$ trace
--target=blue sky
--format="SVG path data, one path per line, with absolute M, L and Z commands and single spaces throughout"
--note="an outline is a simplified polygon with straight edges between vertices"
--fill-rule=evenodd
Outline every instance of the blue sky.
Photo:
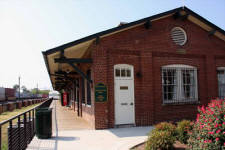
M 42 88 L 50 88 L 51 86 L 47 71 L 44 62 L 41 52 L 42 51 L 67 43 L 94 33 L 109 29 L 118 25 L 120 21 L 130 22 L 179 7 L 184 5 L 216 25 L 225 30 L 225 0 L 110 0 L 112 1 L 106 0 L 0 0 L 0 67 L 0 86 L 11 87 L 18 82 L 18 77 L 20 74 L 22 84 L 29 88 L 34 88 L 37 84 Z

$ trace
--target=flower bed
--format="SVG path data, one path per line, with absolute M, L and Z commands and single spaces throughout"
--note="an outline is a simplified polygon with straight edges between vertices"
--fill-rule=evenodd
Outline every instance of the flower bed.
M 197 118 L 195 122 L 193 122 L 186 120 L 177 123 L 177 126 L 170 123 L 164 122 L 157 124 L 155 127 L 149 134 L 147 142 L 139 145 L 133 148 L 133 150 L 141 150 L 170 149 L 188 149 L 186 148 L 193 149 L 225 149 L 225 100 L 212 100 L 207 107 L 203 106 L 198 108 L 199 114 L 197 114 Z
M 205 149 L 203 148 L 214 149 L 225 149 L 225 101 L 223 100 L 213 100 L 209 103 L 207 107 L 202 106 L 198 108 L 199 114 L 197 114 L 197 118 L 192 131 L 189 132 L 190 138 L 188 142 L 189 146 L 193 148 L 193 149 L 198 148 Z
M 176 150 L 183 150 L 188 149 L 188 146 L 179 142 L 180 141 L 175 141 L 174 145 L 173 143 L 173 148 L 171 149 Z M 146 150 L 146 143 L 142 143 L 138 145 L 133 147 L 133 148 L 130 149 L 133 150 Z

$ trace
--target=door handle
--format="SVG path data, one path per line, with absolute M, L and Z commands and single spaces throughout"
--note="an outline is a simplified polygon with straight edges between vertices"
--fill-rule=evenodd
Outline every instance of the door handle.
M 133 102 L 131 102 L 130 105 L 133 105 Z

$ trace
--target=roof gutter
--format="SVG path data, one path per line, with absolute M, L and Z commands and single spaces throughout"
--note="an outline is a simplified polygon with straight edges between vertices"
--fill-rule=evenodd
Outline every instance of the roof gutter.
M 143 23 L 147 21 L 156 19 L 166 15 L 180 11 L 185 11 L 197 18 L 204 23 L 207 24 L 216 30 L 220 32 L 225 35 L 225 31 L 214 24 L 205 19 L 191 10 L 186 7 L 179 7 L 165 12 L 148 17 L 132 22 L 116 27 L 110 29 L 94 34 L 88 36 L 65 44 L 54 48 L 52 49 L 47 50 L 45 53 L 45 55 L 49 55 L 54 53 L 65 49 L 70 47 L 87 41 L 92 40 L 110 33 L 125 29 L 129 27 L 130 27 Z
M 129 23 L 116 27 L 110 29 L 94 34 L 91 35 L 80 39 L 63 45 L 56 47 L 52 49 L 47 50 L 45 53 L 47 55 L 49 55 L 65 49 L 75 45 L 79 44 L 83 42 L 85 42 L 89 40 L 96 39 L 98 37 L 103 36 L 110 33 L 124 29 L 125 29 L 129 27 L 143 23 L 150 20 L 156 19 L 165 15 L 167 15 L 174 12 L 181 10 L 180 6 L 179 8 L 174 9 L 166 12 L 151 16 L 151 17 L 144 18 L 133 22 Z
M 225 35 L 225 31 L 214 24 L 204 18 L 191 10 L 188 8 L 186 6 L 184 10 L 192 15 L 204 23 L 210 26 L 216 30 L 220 32 Z
M 52 83 L 49 66 L 48 62 L 48 58 L 47 56 L 54 53 L 64 50 L 67 48 L 71 47 L 84 42 L 95 39 L 108 34 L 125 29 L 133 26 L 147 22 L 164 16 L 167 15 L 180 11 L 185 11 L 189 14 L 195 17 L 204 23 L 208 25 L 214 29 L 225 35 L 225 31 L 214 24 L 205 19 L 191 10 L 186 7 L 179 7 L 165 12 L 148 17 L 132 22 L 116 27 L 110 29 L 94 34 L 88 36 L 65 44 L 48 50 L 44 52 L 42 52 L 45 62 L 48 72 L 51 82 Z M 53 87 L 53 84 L 52 85 Z

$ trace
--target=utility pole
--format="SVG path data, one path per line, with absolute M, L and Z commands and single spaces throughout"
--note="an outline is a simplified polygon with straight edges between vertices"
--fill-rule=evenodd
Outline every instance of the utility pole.
M 36 97 L 38 97 L 38 83 L 37 86 Z
M 19 101 L 20 99 L 20 81 L 21 77 L 19 75 Z

